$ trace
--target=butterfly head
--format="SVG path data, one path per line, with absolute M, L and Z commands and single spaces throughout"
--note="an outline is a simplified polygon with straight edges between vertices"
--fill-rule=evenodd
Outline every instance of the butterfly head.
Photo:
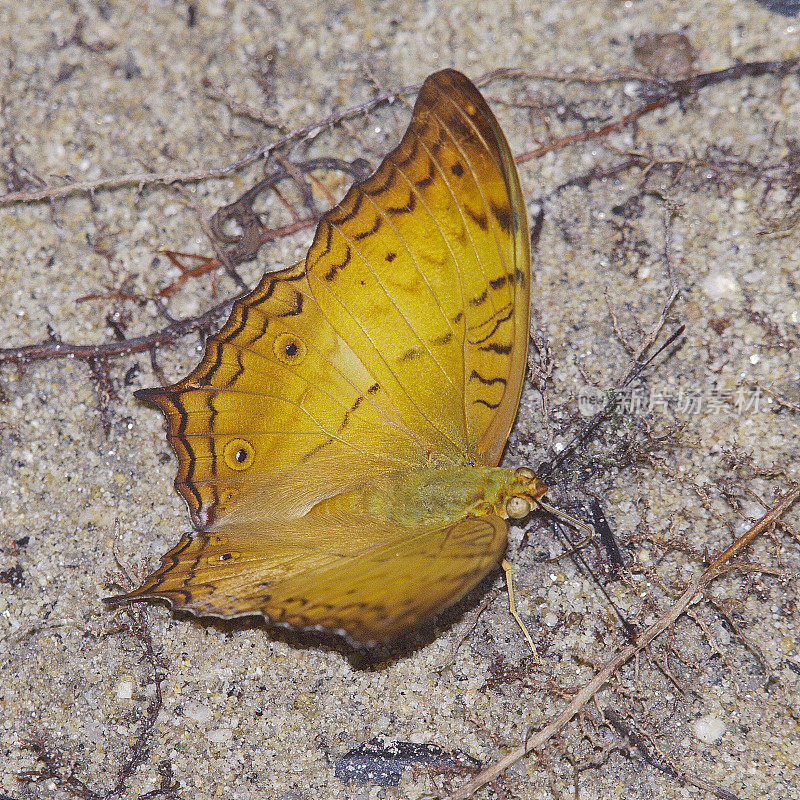
M 547 485 L 537 477 L 531 469 L 522 467 L 515 470 L 513 478 L 509 486 L 504 508 L 506 517 L 512 519 L 521 519 L 537 507 L 540 500 L 547 491 Z

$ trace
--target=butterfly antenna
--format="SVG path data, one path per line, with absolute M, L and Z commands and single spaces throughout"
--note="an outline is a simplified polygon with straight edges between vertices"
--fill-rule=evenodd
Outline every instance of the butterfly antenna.
M 540 508 L 556 518 L 556 527 L 562 540 L 569 544 L 570 548 L 564 555 L 568 555 L 593 578 L 595 584 L 618 617 L 628 638 L 634 641 L 637 635 L 636 627 L 628 621 L 611 597 L 608 592 L 588 564 L 579 550 L 596 535 L 594 529 L 586 523 L 567 513 L 540 500 L 537 504 Z M 576 544 L 571 541 L 558 524 L 558 520 L 562 520 L 570 525 L 589 533 L 582 541 Z
M 636 362 L 629 371 L 617 384 L 606 403 L 548 464 L 541 465 L 540 476 L 546 479 L 600 424 L 617 402 L 617 395 L 635 379 L 663 352 L 682 336 L 687 326 L 682 324 L 674 330 L 662 345 L 644 360 Z M 597 586 L 617 615 L 628 637 L 633 641 L 637 634 L 636 628 L 624 616 L 581 554 L 580 549 L 588 539 L 574 545 L 556 522 L 556 526 L 560 537 L 570 548 L 568 552 L 576 563 L 592 576 Z M 594 533 L 594 529 L 571 515 L 538 500 L 537 505 L 544 511 L 578 529 Z M 609 549 L 607 538 L 601 527 L 601 538 Z M 614 562 L 615 570 L 619 570 L 621 564 Z M 598 522 L 597 515 L 593 513 L 596 522 Z
M 574 527 L 587 533 L 587 535 L 583 541 L 574 547 L 577 549 L 580 548 L 583 544 L 595 536 L 595 530 L 588 524 L 564 511 L 553 506 L 539 499 L 536 505 L 553 516 L 563 520 Z

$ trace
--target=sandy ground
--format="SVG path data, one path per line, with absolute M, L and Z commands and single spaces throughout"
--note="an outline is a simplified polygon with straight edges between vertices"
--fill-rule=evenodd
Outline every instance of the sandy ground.
M 797 204 L 785 182 L 789 140 L 800 135 L 800 80 L 792 76 L 733 79 L 650 114 L 616 134 L 555 150 L 520 167 L 530 211 L 546 214 L 534 259 L 533 328 L 548 345 L 552 365 L 545 400 L 528 385 L 506 463 L 539 465 L 564 446 L 582 423 L 576 398 L 589 387 L 607 390 L 626 369 L 631 348 L 658 320 L 671 287 L 665 257 L 665 229 L 679 297 L 666 320 L 666 331 L 687 324 L 681 346 L 659 360 L 640 388 L 644 411 L 622 410 L 554 476 L 553 500 L 574 508 L 596 494 L 634 569 L 623 583 L 608 577 L 594 549 L 585 552 L 620 607 L 639 624 L 651 623 L 703 565 L 703 558 L 732 542 L 798 477 L 800 398 Z M 6 191 L 127 174 L 218 169 L 293 130 L 454 65 L 474 78 L 501 67 L 601 75 L 646 69 L 633 51 L 636 35 L 683 32 L 697 50 L 696 71 L 799 55 L 800 20 L 771 13 L 754 2 L 555 2 L 547 4 L 427 3 L 199 2 L 192 20 L 186 2 L 15 3 L 0 0 L 2 152 Z M 164 679 L 162 707 L 121 796 L 134 798 L 158 788 L 167 762 L 182 798 L 415 798 L 442 794 L 465 779 L 452 772 L 406 768 L 395 788 L 343 783 L 333 772 L 336 760 L 370 738 L 433 744 L 491 763 L 545 723 L 625 640 L 595 585 L 568 560 L 540 562 L 561 548 L 543 519 L 536 519 L 526 548 L 516 529 L 511 545 L 521 611 L 543 662 L 533 665 L 501 591 L 474 623 L 486 586 L 436 623 L 367 658 L 318 640 L 275 633 L 258 624 L 209 625 L 151 607 L 147 625 Z M 146 353 L 111 364 L 113 394 L 104 420 L 87 363 L 53 360 L 0 368 L 0 791 L 13 798 L 70 797 L 60 776 L 72 775 L 103 797 L 134 746 L 155 688 L 140 639 L 120 631 L 102 602 L 116 558 L 139 576 L 189 527 L 185 508 L 171 488 L 174 466 L 159 415 L 134 401 L 132 390 L 156 383 Z M 679 798 L 712 796 L 648 763 L 630 742 L 599 722 L 601 709 L 615 709 L 642 738 L 650 757 L 747 799 L 800 797 L 800 662 L 797 600 L 800 516 L 796 507 L 782 529 L 755 542 L 745 558 L 752 567 L 723 576 L 684 620 L 623 671 L 544 754 L 518 762 L 484 797 Z M 154 303 L 78 298 L 117 289 L 150 297 L 179 275 L 158 248 L 212 253 L 196 213 L 175 189 L 132 185 L 54 201 L 0 205 L 0 347 L 47 341 L 98 343 L 115 339 L 112 325 L 130 337 L 163 327 Z M 578 85 L 518 76 L 491 82 L 485 91 L 516 153 L 618 119 L 643 104 L 636 80 Z M 283 149 L 285 156 L 366 157 L 374 167 L 408 122 L 408 107 L 397 101 Z M 190 280 L 166 302 L 173 317 L 191 317 L 237 291 L 228 278 Z M 260 166 L 186 184 L 206 216 L 257 180 Z M 264 269 L 300 259 L 312 237 L 308 229 L 267 246 L 240 271 L 251 286 Z M 688 162 L 668 173 L 661 162 L 559 190 L 567 181 L 622 163 L 632 151 Z M 173 380 L 197 362 L 198 339 L 187 337 L 159 353 L 159 363 Z M 43 739 L 52 774 L 31 786 L 19 774 L 48 768 L 24 742 Z M 211 96 L 208 85 L 263 113 L 271 128 Z M 266 207 L 271 225 L 291 221 L 274 196 Z M 334 175 L 327 184 L 340 194 L 348 180 Z

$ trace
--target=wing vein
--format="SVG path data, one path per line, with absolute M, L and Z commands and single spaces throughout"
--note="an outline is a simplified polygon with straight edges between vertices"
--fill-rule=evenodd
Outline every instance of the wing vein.
M 394 299 L 377 272 L 373 269 L 368 260 L 356 244 L 356 240 L 348 235 L 341 226 L 333 225 L 333 227 L 342 237 L 358 256 L 398 314 L 402 319 L 412 334 L 431 358 L 446 381 L 456 388 L 454 383 L 438 359 L 431 350 L 424 338 L 414 325 L 411 320 Z M 381 216 L 386 217 L 382 212 Z

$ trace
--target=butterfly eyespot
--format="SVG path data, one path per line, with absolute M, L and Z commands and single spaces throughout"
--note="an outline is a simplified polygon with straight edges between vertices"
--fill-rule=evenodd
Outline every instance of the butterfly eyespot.
M 223 452 L 223 457 L 226 464 L 229 468 L 238 471 L 245 470 L 252 466 L 255 458 L 255 449 L 251 443 L 246 440 L 237 438 L 229 441 L 225 446 Z
M 531 480 L 536 478 L 535 473 L 530 469 L 526 467 L 520 467 L 515 470 L 516 474 L 524 478 L 531 479 Z
M 284 332 L 277 336 L 274 343 L 273 350 L 275 355 L 278 360 L 285 364 L 292 365 L 298 365 L 305 359 L 307 352 L 307 348 L 303 341 L 291 334 Z
M 207 557 L 205 560 L 208 565 L 215 566 L 224 563 L 234 561 L 240 558 L 241 553 L 237 552 L 231 552 L 229 551 Z
M 531 510 L 531 504 L 524 497 L 513 496 L 506 501 L 505 511 L 510 519 L 520 519 L 526 516 Z

